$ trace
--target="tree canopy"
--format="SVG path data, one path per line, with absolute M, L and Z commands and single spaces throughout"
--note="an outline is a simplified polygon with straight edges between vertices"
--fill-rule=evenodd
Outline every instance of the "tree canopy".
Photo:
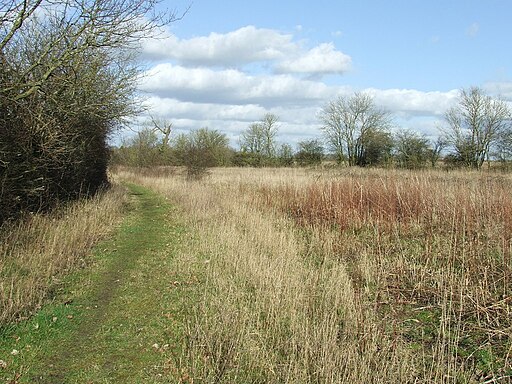
M 499 148 L 507 138 L 512 128 L 511 122 L 512 114 L 510 109 L 505 101 L 485 95 L 482 89 L 475 87 L 461 90 L 458 105 L 449 109 L 445 114 L 445 118 L 448 125 L 445 134 L 447 141 L 452 146 L 454 160 L 472 168 L 480 168 L 486 159 L 488 159 L 493 149 Z

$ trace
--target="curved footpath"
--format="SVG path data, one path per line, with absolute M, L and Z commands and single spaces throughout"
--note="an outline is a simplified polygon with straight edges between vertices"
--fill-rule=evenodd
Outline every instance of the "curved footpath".
M 46 306 L 33 318 L 4 332 L 0 337 L 0 359 L 9 352 L 9 365 L 0 370 L 0 382 L 21 383 L 111 383 L 168 382 L 175 373 L 175 361 L 183 344 L 186 319 L 197 297 L 197 277 L 185 276 L 175 264 L 175 257 L 192 238 L 185 227 L 179 223 L 179 213 L 162 196 L 136 185 L 129 185 L 133 208 L 114 237 L 98 246 L 94 254 L 94 266 L 67 278 L 60 287 L 52 304 Z M 195 283 L 180 284 L 184 280 Z

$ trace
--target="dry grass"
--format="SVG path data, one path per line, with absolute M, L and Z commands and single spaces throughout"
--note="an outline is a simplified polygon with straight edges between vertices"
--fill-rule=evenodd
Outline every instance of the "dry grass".
M 512 180 L 508 175 L 455 172 L 407 172 L 372 170 L 308 171 L 297 169 L 218 169 L 206 180 L 192 183 L 179 176 L 161 177 L 122 172 L 122 176 L 160 191 L 180 205 L 201 236 L 199 254 L 208 264 L 203 302 L 190 325 L 188 342 L 181 358 L 182 370 L 198 382 L 355 383 L 502 383 L 510 381 L 512 343 L 511 288 Z
M 373 170 L 217 169 L 200 181 L 189 181 L 180 170 L 164 168 L 143 173 L 117 169 L 117 177 L 153 188 L 178 205 L 198 236 L 175 264 L 190 269 L 191 279 L 203 285 L 202 297 L 189 322 L 182 350 L 170 363 L 182 382 L 234 383 L 511 383 L 512 371 L 512 179 L 509 175 L 471 172 L 414 172 Z M 115 190 L 95 200 L 79 203 L 53 216 L 36 216 L 15 228 L 3 229 L 0 245 L 0 293 L 2 322 L 11 321 L 34 310 L 65 273 L 83 264 L 90 247 L 118 220 L 125 197 L 122 191 Z
M 118 186 L 91 199 L 71 204 L 48 215 L 33 215 L 25 220 L 14 225 L 4 227 L 0 233 L 0 325 L 24 318 L 40 306 L 55 288 L 62 277 L 77 268 L 83 266 L 92 247 L 112 229 L 114 224 L 119 222 L 126 200 L 126 194 L 123 188 Z
M 347 175 L 331 180 L 325 180 L 303 186 L 288 185 L 280 187 L 263 188 L 261 195 L 266 205 L 275 207 L 314 232 L 319 230 L 324 244 L 329 244 L 331 254 L 348 267 L 355 289 L 364 291 L 367 297 L 372 297 L 379 313 L 397 323 L 399 336 L 427 355 L 423 370 L 429 381 L 475 382 L 501 379 L 510 381 L 512 324 L 511 243 L 512 198 L 510 194 L 512 183 L 509 177 L 474 173 L 400 173 L 387 171 Z

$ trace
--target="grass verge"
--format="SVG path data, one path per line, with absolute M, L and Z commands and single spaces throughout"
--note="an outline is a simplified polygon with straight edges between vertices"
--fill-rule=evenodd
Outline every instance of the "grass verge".
M 114 187 L 89 199 L 85 199 L 65 206 L 47 215 L 33 215 L 20 222 L 0 228 L 0 325 L 25 319 L 38 309 L 44 301 L 51 297 L 59 286 L 62 278 L 71 272 L 81 268 L 87 264 L 92 247 L 109 234 L 122 217 L 126 203 L 126 194 L 121 186 Z
M 184 323 L 191 305 L 198 295 L 200 263 L 186 251 L 186 245 L 193 242 L 193 235 L 177 220 L 178 212 L 158 195 L 138 186 L 129 185 L 133 207 L 116 235 L 95 248 L 93 268 L 68 276 L 62 283 L 53 303 L 44 307 L 33 317 L 10 327 L 4 327 L 0 336 L 0 359 L 5 362 L 5 367 L 0 369 L 0 380 L 12 383 L 75 383 L 92 382 L 97 383 L 164 382 L 181 380 L 185 374 L 176 368 L 176 357 L 181 355 Z

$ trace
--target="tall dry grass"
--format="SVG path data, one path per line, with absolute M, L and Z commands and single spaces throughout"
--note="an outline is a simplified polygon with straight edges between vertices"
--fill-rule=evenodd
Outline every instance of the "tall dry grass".
M 374 304 L 380 313 L 397 323 L 399 336 L 426 354 L 425 376 L 434 381 L 473 382 L 502 382 L 511 378 L 512 327 L 511 242 L 512 201 L 510 176 L 476 173 L 407 173 L 387 172 L 370 172 L 311 183 L 304 186 L 291 185 L 263 188 L 260 193 L 264 204 L 276 208 L 313 232 L 320 231 L 324 244 L 330 244 L 330 253 L 349 268 L 355 290 L 363 290 L 368 297 L 374 297 Z
M 161 191 L 180 206 L 200 235 L 198 255 L 207 262 L 204 296 L 195 318 L 190 322 L 189 335 L 183 355 L 177 358 L 182 370 L 198 382 L 238 383 L 495 383 L 509 382 L 511 375 L 511 259 L 512 181 L 509 176 L 471 172 L 408 172 L 373 170 L 309 171 L 298 169 L 219 169 L 202 182 L 188 182 L 180 176 L 158 177 L 125 172 L 122 177 Z
M 148 186 L 164 193 L 182 207 L 190 222 L 200 235 L 197 252 L 207 263 L 203 300 L 189 326 L 189 336 L 182 356 L 178 358 L 182 370 L 197 381 L 226 383 L 273 382 L 303 383 L 308 382 L 374 382 L 407 381 L 414 369 L 409 351 L 383 327 L 373 320 L 374 311 L 353 288 L 351 279 L 345 265 L 337 262 L 319 264 L 314 262 L 313 253 L 322 246 L 313 239 L 307 239 L 301 229 L 294 226 L 288 218 L 263 211 L 250 202 L 256 189 L 265 182 L 278 185 L 284 181 L 282 173 L 269 171 L 248 173 L 233 170 L 217 170 L 209 179 L 199 183 L 176 177 L 164 179 L 125 173 L 121 177 Z M 309 177 L 303 173 L 294 177 Z
M 92 247 L 109 233 L 120 219 L 127 199 L 125 190 L 118 185 L 108 191 L 100 193 L 93 198 L 73 203 L 57 210 L 51 214 L 42 215 L 36 214 L 20 222 L 3 227 L 0 232 L 0 325 L 24 318 L 39 307 L 57 285 L 62 277 L 85 264 Z

